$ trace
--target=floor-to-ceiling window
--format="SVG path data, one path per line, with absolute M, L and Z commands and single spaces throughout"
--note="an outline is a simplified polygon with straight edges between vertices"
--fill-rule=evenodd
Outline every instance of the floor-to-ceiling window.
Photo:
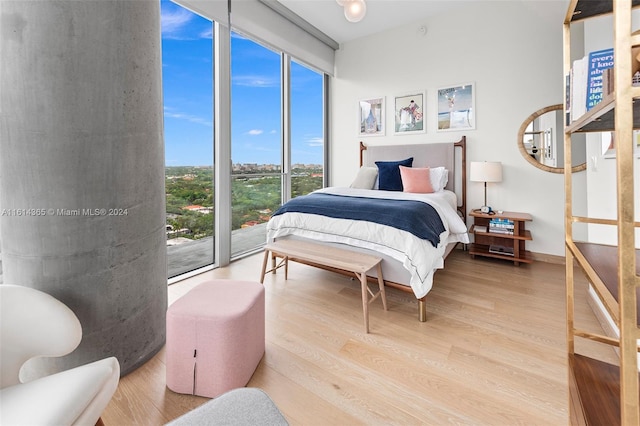
M 307 194 L 312 191 L 323 187 L 324 165 L 324 100 L 323 75 L 293 60 L 290 63 L 290 78 L 291 164 L 291 198 Z
M 214 234 L 213 127 L 212 22 L 169 1 L 163 0 L 161 4 L 162 34 L 165 157 L 166 219 L 168 276 L 173 277 L 215 263 L 213 238 Z
M 293 60 L 283 53 L 274 51 L 236 33 L 232 38 L 231 54 L 232 66 L 232 223 L 231 256 L 236 257 L 254 250 L 264 244 L 266 235 L 266 223 L 273 212 L 285 201 L 293 197 L 306 194 L 323 186 L 324 164 L 324 98 L 323 75 Z
M 293 59 L 284 53 L 236 32 L 232 32 L 230 47 L 230 108 L 221 107 L 217 111 L 230 111 L 230 142 L 223 135 L 214 136 L 214 119 L 227 124 L 226 117 L 213 117 L 214 70 L 219 71 L 212 31 L 214 23 L 168 0 L 161 0 L 163 32 L 163 75 L 165 124 L 167 215 L 167 246 L 169 277 L 174 277 L 228 259 L 228 248 L 232 259 L 254 251 L 264 244 L 266 235 L 265 226 L 274 210 L 290 198 L 308 193 L 323 186 L 324 167 L 325 75 Z M 229 144 L 230 155 L 224 148 L 214 161 L 214 144 Z M 230 164 L 230 203 L 225 200 L 229 184 L 219 182 L 229 177 L 224 170 Z M 216 216 L 222 231 L 215 237 Z M 217 53 L 226 52 L 224 41 Z M 221 244 L 219 254 L 215 253 L 216 242 Z M 230 230 L 224 216 L 230 214 Z M 222 199 L 216 204 L 215 190 Z M 219 85 L 225 78 L 216 78 Z
M 232 168 L 232 228 L 231 249 L 232 257 L 240 255 L 254 249 L 265 242 L 265 224 L 274 210 L 281 204 L 282 142 L 281 63 L 280 54 L 261 45 L 235 32 L 231 40 L 231 146 Z

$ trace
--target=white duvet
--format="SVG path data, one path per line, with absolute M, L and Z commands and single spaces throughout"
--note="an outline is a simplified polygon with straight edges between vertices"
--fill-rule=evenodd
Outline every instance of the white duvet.
M 429 194 L 420 194 L 390 191 L 371 190 L 337 187 L 323 188 L 315 192 L 339 195 L 388 199 L 414 200 L 424 202 L 433 206 L 438 213 L 446 230 L 441 233 L 439 247 L 434 247 L 429 241 L 421 239 L 408 232 L 373 222 L 333 218 L 320 215 L 300 213 L 287 213 L 272 217 L 267 225 L 267 243 L 277 238 L 293 235 L 321 241 L 345 244 L 370 249 L 387 255 L 399 261 L 411 275 L 410 285 L 417 298 L 425 296 L 432 287 L 434 272 L 444 266 L 443 254 L 448 243 L 456 242 L 469 243 L 466 226 L 456 211 L 456 196 L 453 192 L 445 191 Z

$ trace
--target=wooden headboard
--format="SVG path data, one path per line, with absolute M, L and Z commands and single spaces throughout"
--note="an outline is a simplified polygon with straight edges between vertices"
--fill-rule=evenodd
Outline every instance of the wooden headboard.
M 360 166 L 366 166 L 375 167 L 375 161 L 397 161 L 413 157 L 413 167 L 436 167 L 443 166 L 449 171 L 449 177 L 446 189 L 456 193 L 458 201 L 458 212 L 465 221 L 466 215 L 466 136 L 462 136 L 458 142 L 444 143 L 389 145 L 372 145 L 368 146 L 360 141 Z

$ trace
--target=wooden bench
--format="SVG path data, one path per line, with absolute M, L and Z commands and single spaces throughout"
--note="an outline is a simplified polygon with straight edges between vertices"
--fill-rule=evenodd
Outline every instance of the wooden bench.
M 381 266 L 381 258 L 363 253 L 337 248 L 328 249 L 324 246 L 310 242 L 286 239 L 269 243 L 265 245 L 263 262 L 260 282 L 263 283 L 266 272 L 274 272 L 283 265 L 285 269 L 285 280 L 288 279 L 288 260 L 313 265 L 318 265 L 354 273 L 361 283 L 365 332 L 369 333 L 368 305 L 380 296 L 385 310 L 387 310 L 385 289 Z M 379 289 L 375 294 L 370 290 L 367 281 L 367 272 L 376 267 Z M 267 263 L 271 252 L 272 268 L 267 271 Z M 283 259 L 276 265 L 276 257 Z

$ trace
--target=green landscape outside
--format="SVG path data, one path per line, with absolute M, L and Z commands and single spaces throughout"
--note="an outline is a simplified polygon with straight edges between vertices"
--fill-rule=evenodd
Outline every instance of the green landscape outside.
M 166 191 L 167 235 L 169 240 L 179 237 L 195 240 L 214 235 L 213 219 L 214 215 L 213 166 L 173 166 L 166 168 Z M 232 181 L 232 231 L 266 222 L 281 204 L 281 177 L 278 170 L 265 172 L 265 168 L 275 169 L 276 166 L 253 165 L 245 168 L 241 175 L 234 174 Z M 292 197 L 304 195 L 314 190 L 322 188 L 323 178 L 323 169 L 321 165 L 294 165 L 292 169 Z

